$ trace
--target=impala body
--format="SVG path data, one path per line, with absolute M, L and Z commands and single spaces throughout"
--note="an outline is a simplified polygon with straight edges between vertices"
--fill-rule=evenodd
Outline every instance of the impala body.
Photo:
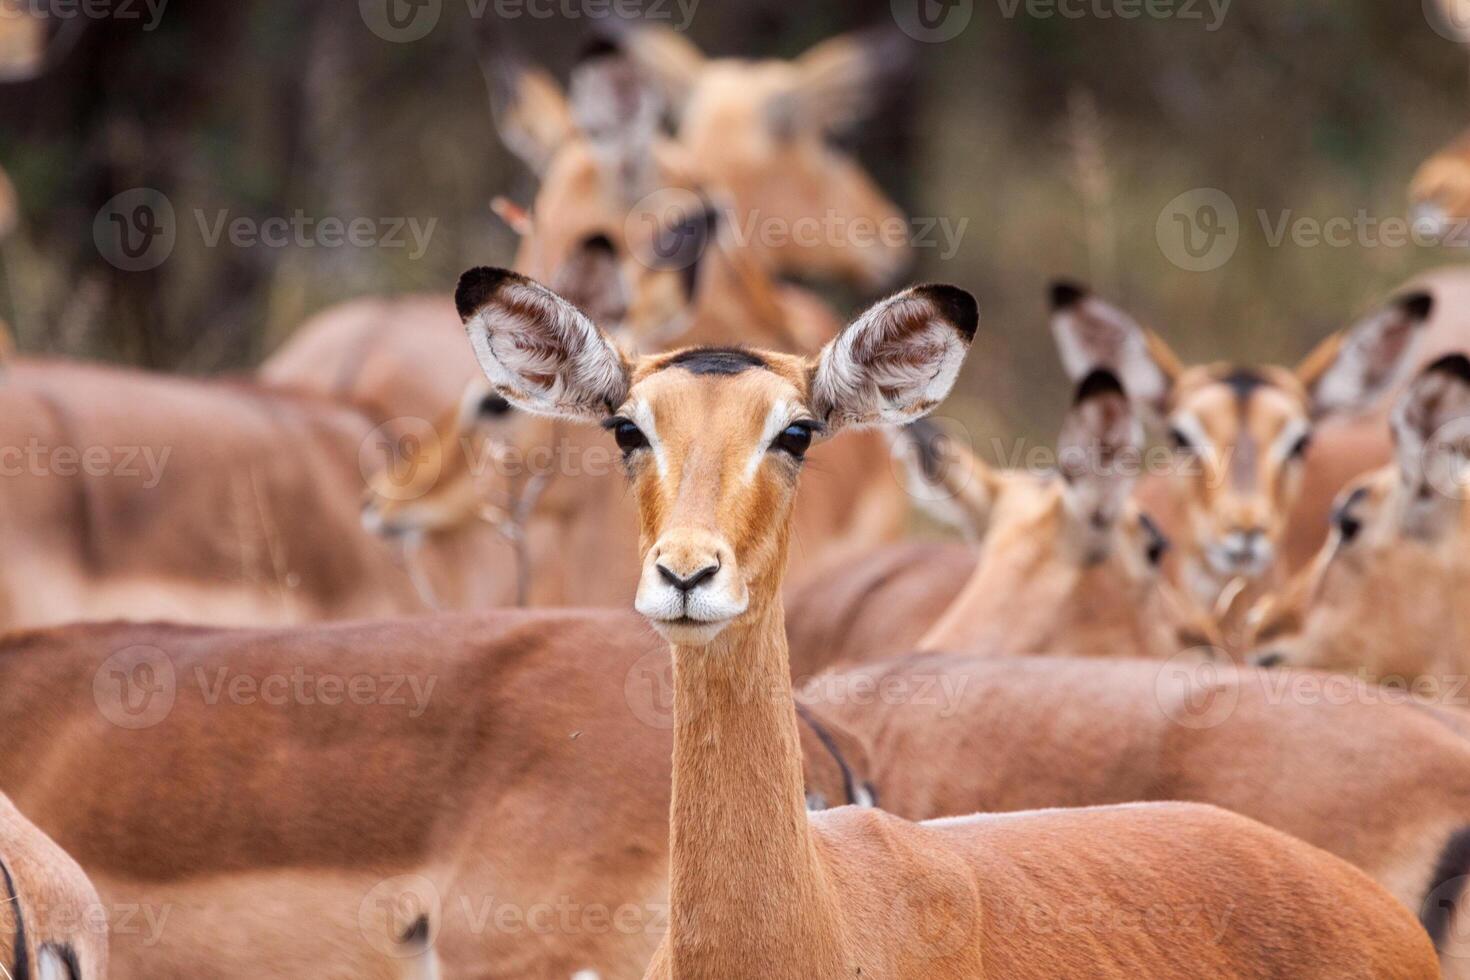
M 1165 976 L 1435 977 L 1433 947 L 1413 917 L 1360 871 L 1303 843 L 1222 810 L 1178 804 L 956 819 L 916 824 L 870 809 L 843 808 L 808 818 L 803 809 L 801 768 L 780 588 L 789 542 L 789 520 L 802 460 L 813 439 L 845 427 L 911 422 L 937 406 L 954 381 L 979 318 L 972 297 L 950 286 L 918 286 L 875 305 L 813 359 L 746 349 L 698 348 L 631 361 L 582 313 L 547 289 L 509 271 L 481 268 L 462 276 L 456 299 L 481 365 L 499 395 L 529 410 L 603 424 L 621 447 L 638 506 L 642 565 L 636 607 L 671 645 L 674 667 L 674 769 L 670 816 L 670 929 L 648 970 L 647 977 L 812 976 L 958 977 Z M 1057 917 L 1080 903 L 1139 910 L 1161 899 L 1230 909 L 1229 922 L 1212 931 L 1196 917 L 1157 936 L 1120 936 L 1108 928 L 1083 930 L 1060 941 L 1032 912 Z

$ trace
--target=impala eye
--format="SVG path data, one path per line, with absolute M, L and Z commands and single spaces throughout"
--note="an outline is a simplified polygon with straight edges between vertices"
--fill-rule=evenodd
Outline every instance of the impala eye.
M 1353 491 L 1332 516 L 1332 522 L 1339 533 L 1342 543 L 1351 543 L 1363 529 L 1363 521 L 1355 512 L 1355 508 L 1367 495 L 1367 488 L 1359 487 Z
M 794 458 L 798 460 L 802 459 L 810 446 L 813 435 L 813 427 L 811 423 L 802 422 L 792 424 L 782 431 L 774 440 L 771 447 L 789 454 Z
M 1176 451 L 1187 452 L 1194 452 L 1194 447 L 1188 436 L 1183 433 L 1178 427 L 1170 427 L 1168 434 L 1169 440 L 1172 446 Z
M 1139 513 L 1139 522 L 1146 538 L 1145 551 L 1146 559 L 1151 566 L 1157 567 L 1161 564 L 1171 545 L 1170 540 L 1163 533 L 1155 522 L 1146 514 Z
M 1292 446 L 1287 456 L 1292 459 L 1300 459 L 1304 457 L 1311 444 L 1311 433 L 1303 433 Z
M 612 430 L 617 444 L 624 456 L 628 456 L 637 450 L 649 446 L 648 440 L 636 424 L 625 418 L 614 418 L 603 424 L 608 428 Z
M 484 417 L 501 417 L 510 413 L 513 408 L 508 401 L 496 394 L 490 394 L 483 398 L 478 408 L 478 414 Z

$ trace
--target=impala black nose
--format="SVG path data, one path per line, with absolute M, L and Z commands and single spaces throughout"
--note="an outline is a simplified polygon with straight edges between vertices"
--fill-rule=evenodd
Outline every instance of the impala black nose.
M 686 578 L 682 578 L 660 563 L 657 568 L 660 575 L 666 582 L 683 593 L 689 593 L 714 576 L 719 571 L 719 565 L 709 565 Z

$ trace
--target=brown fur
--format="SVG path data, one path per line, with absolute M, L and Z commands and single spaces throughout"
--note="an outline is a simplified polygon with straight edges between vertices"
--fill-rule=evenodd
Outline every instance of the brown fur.
M 873 308 L 815 362 L 763 352 L 767 366 L 732 374 L 686 371 L 655 357 L 627 363 L 598 342 L 594 327 L 545 290 L 499 270 L 472 270 L 461 284 L 495 283 L 467 318 L 482 366 L 502 393 L 524 398 L 526 407 L 598 419 L 592 392 L 607 394 L 610 423 L 626 445 L 645 565 L 637 603 L 673 646 L 675 735 L 670 825 L 670 928 L 647 977 L 983 977 L 1126 976 L 1435 977 L 1433 949 L 1418 923 L 1360 871 L 1304 844 L 1224 811 L 1178 804 L 917 825 L 882 812 L 844 808 L 809 820 L 802 809 L 801 764 L 780 593 L 798 472 L 795 457 L 767 441 L 767 419 L 909 421 L 948 391 L 976 323 L 952 320 L 948 310 L 964 308 L 951 287 L 918 288 Z M 1007 918 L 1017 907 L 1053 920 L 1079 904 L 1139 910 L 1161 901 L 1230 909 L 1230 927 L 1213 935 L 1196 923 L 1158 936 L 1121 936 L 1108 928 L 1061 941 L 1032 914 Z M 505 312 L 511 302 L 542 304 L 544 313 L 533 321 Z M 519 352 L 534 344 L 556 345 L 528 368 Z M 922 344 L 927 372 L 901 373 Z M 879 377 L 888 390 L 873 398 Z
M 323 962 L 356 976 L 396 977 L 400 961 L 386 949 L 377 916 L 362 924 L 359 909 L 379 883 L 399 875 L 424 875 L 437 887 L 443 910 L 431 929 L 447 975 L 564 980 L 579 969 L 596 968 L 606 980 L 639 976 L 665 925 L 670 741 L 668 652 L 641 620 L 627 613 L 506 612 L 472 616 L 250 631 L 144 624 L 77 626 L 12 635 L 0 649 L 0 727 L 12 749 L 0 763 L 0 784 L 88 869 L 108 902 L 170 910 L 156 947 L 142 928 L 113 936 L 116 976 L 316 977 Z M 141 650 L 139 663 L 169 662 L 176 692 L 170 711 L 150 727 L 119 729 L 98 707 L 122 690 L 117 672 L 99 670 L 112 653 Z M 807 790 L 835 805 L 847 800 L 843 776 L 829 749 L 806 727 L 799 738 L 812 771 Z M 266 677 L 374 678 L 377 698 L 363 705 L 320 685 L 272 703 Z M 574 904 L 580 925 L 546 934 L 480 917 L 503 909 L 557 908 L 558 901 Z M 602 928 L 595 915 L 637 905 L 636 928 Z M 850 765 L 865 769 L 862 746 L 839 732 L 837 739 Z M 241 676 L 263 684 L 238 697 L 226 686 Z M 128 663 L 112 662 L 124 678 L 140 679 Z
M 381 456 L 369 438 L 376 421 L 363 411 L 310 397 L 283 395 L 240 384 L 203 382 L 89 365 L 22 360 L 13 365 L 0 389 L 7 466 L 0 526 L 9 559 L 0 578 L 0 623 L 10 627 L 110 616 L 260 623 L 413 612 L 425 606 L 388 545 L 362 531 L 356 510 L 363 479 L 361 459 Z M 471 596 L 496 597 L 496 570 L 461 562 L 440 565 L 450 585 Z M 52 455 L 69 448 L 74 456 Z
M 902 658 L 823 676 L 807 704 L 810 711 L 867 739 L 873 780 L 885 809 L 912 820 L 956 814 L 1170 800 L 1212 804 L 1240 813 L 1337 855 L 1364 870 L 1416 914 L 1427 909 L 1442 851 L 1470 821 L 1470 743 L 1413 707 L 1396 705 L 1381 691 L 1348 680 L 1326 696 L 1293 698 L 1287 677 L 1223 666 L 1195 672 L 1136 662 L 998 660 L 931 653 Z M 1447 929 L 1444 963 L 1445 977 L 1466 977 L 1463 924 Z M 857 690 L 909 691 L 909 697 L 862 701 L 846 696 Z M 1295 681 L 1321 685 L 1324 675 L 1298 674 Z
M 108 916 L 110 911 L 76 862 L 24 816 L 7 797 L 0 795 L 0 867 L 6 891 L 0 897 L 0 969 L 15 980 L 55 975 L 49 971 L 59 964 L 75 964 L 75 980 L 104 980 L 108 975 Z

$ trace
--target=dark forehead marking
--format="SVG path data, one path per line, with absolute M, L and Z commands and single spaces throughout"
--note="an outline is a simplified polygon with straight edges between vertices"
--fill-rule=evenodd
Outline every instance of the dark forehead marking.
M 1249 401 L 1252 395 L 1257 389 L 1270 386 L 1270 382 L 1258 372 L 1250 368 L 1240 367 L 1234 367 L 1223 373 L 1217 380 L 1231 388 L 1239 402 L 1244 403 Z
M 659 370 L 674 367 L 680 367 L 698 375 L 737 375 L 751 368 L 769 369 L 767 362 L 752 350 L 736 347 L 699 347 L 679 352 L 661 364 Z

